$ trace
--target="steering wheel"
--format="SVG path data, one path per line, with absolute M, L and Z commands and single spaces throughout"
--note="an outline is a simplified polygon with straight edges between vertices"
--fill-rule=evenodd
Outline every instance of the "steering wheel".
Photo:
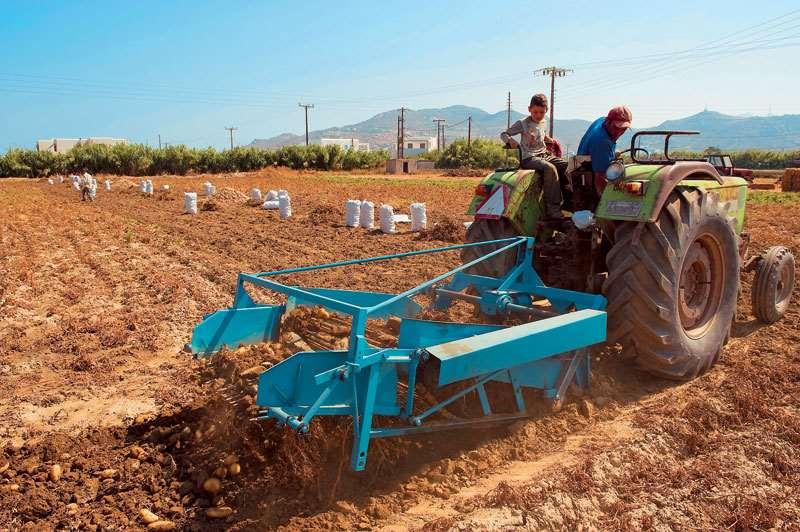
M 635 148 L 631 149 L 630 148 L 617 153 L 617 158 L 621 158 L 625 153 L 631 153 L 632 158 L 637 152 L 644 152 L 646 160 L 650 158 L 650 154 L 648 150 L 640 147 Z

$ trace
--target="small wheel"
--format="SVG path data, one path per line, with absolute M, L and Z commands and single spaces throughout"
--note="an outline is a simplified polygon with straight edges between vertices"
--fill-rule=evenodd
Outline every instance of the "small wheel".
M 782 318 L 788 308 L 795 282 L 795 260 L 789 249 L 781 246 L 775 246 L 768 249 L 761 259 L 757 266 L 751 292 L 751 300 L 753 313 L 761 321 L 768 324 L 774 323 Z

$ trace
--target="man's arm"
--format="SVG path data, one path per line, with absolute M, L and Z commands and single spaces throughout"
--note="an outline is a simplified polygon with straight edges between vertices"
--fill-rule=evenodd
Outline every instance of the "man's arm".
M 509 145 L 514 148 L 518 147 L 518 142 L 511 136 L 514 135 L 521 134 L 523 130 L 522 124 L 520 120 L 518 120 L 507 129 L 500 134 L 500 138 L 504 143 Z
M 591 144 L 589 148 L 592 168 L 594 175 L 594 183 L 598 194 L 602 194 L 604 188 L 607 183 L 606 172 L 610 163 L 614 160 L 615 156 L 616 143 L 610 140 L 605 141 L 596 141 Z

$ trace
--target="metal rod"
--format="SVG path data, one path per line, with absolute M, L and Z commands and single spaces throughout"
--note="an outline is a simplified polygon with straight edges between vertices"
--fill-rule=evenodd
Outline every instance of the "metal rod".
M 474 384 L 461 390 L 452 396 L 431 407 L 417 416 L 413 416 L 412 421 L 415 425 L 421 422 L 423 419 L 440 410 L 444 407 L 474 390 L 506 369 L 501 369 L 485 375 L 476 380 Z
M 338 300 L 334 299 L 296 287 L 289 286 L 273 281 L 257 277 L 251 274 L 240 274 L 243 280 L 269 289 L 289 295 L 302 296 L 312 301 L 328 306 L 333 309 L 352 315 L 353 315 L 363 308 Z
M 388 260 L 393 259 L 440 252 L 455 250 L 459 249 L 512 242 L 520 243 L 528 237 L 512 237 L 496 240 L 455 245 L 439 248 L 428 249 L 381 256 L 356 259 L 325 264 L 308 266 L 267 272 L 261 272 L 249 275 L 260 277 L 264 277 L 303 272 L 350 265 Z
M 367 315 L 371 314 L 402 299 L 406 298 L 419 292 L 459 272 L 472 267 L 476 264 L 488 259 L 494 256 L 507 251 L 525 242 L 528 237 L 519 237 L 521 238 L 510 239 L 515 241 L 510 244 L 506 245 L 476 259 L 451 270 L 419 285 L 403 292 L 367 309 Z
M 547 318 L 561 315 L 559 313 L 542 309 L 511 303 L 505 304 L 505 309 L 509 311 L 526 314 L 541 318 Z
M 447 422 L 440 422 L 411 427 L 383 428 L 375 428 L 370 433 L 370 438 L 382 438 L 408 435 L 466 428 L 472 428 L 478 426 L 489 426 L 497 424 L 501 424 L 531 417 L 531 414 L 521 414 L 520 413 L 507 415 L 494 415 L 472 420 L 465 420 L 461 419 Z
M 458 299 L 466 301 L 477 304 L 481 303 L 481 297 L 474 295 L 452 290 L 441 288 L 436 289 L 437 294 L 445 295 L 454 299 Z

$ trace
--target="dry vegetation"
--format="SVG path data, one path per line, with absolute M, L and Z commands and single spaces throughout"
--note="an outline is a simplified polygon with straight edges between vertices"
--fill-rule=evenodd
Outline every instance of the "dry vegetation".
M 245 420 L 252 412 L 253 374 L 292 352 L 292 340 L 228 352 L 203 365 L 179 350 L 203 314 L 229 306 L 237 271 L 258 271 L 442 245 L 463 238 L 462 214 L 476 179 L 464 177 L 383 178 L 270 170 L 229 176 L 155 177 L 154 186 L 169 182 L 171 190 L 149 199 L 136 192 L 134 179 L 114 178 L 113 192 L 99 191 L 96 203 L 85 204 L 66 186 L 18 180 L 0 180 L 0 413 L 0 529 L 144 529 L 151 513 L 181 529 L 352 528 L 392 527 L 443 530 L 454 528 L 705 528 L 795 528 L 800 526 L 800 394 L 800 299 L 796 290 L 790 316 L 774 326 L 762 327 L 749 314 L 749 280 L 745 279 L 734 333 L 721 362 L 709 373 L 684 386 L 658 381 L 625 366 L 610 347 L 596 352 L 593 394 L 570 404 L 559 414 L 546 415 L 503 429 L 381 441 L 371 450 L 369 468 L 362 476 L 348 472 L 349 428 L 323 418 L 305 439 Z M 337 269 L 294 279 L 307 284 L 397 291 L 458 263 L 455 254 L 353 268 L 345 280 Z M 424 234 L 383 235 L 343 227 L 342 206 L 348 197 L 391 203 L 404 212 L 413 201 L 426 201 L 433 227 Z M 748 208 L 748 224 L 756 249 L 784 243 L 800 257 L 800 223 L 794 214 L 800 202 L 777 203 L 766 194 Z M 295 217 L 282 223 L 274 213 L 245 205 L 250 186 L 290 190 Z M 213 206 L 194 217 L 181 214 L 183 190 L 197 190 L 207 178 L 221 191 Z

